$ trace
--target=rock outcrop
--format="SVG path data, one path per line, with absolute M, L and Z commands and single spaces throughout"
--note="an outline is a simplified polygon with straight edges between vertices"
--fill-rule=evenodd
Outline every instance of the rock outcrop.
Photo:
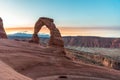
M 7 36 L 3 26 L 3 22 L 1 18 L 0 19 L 0 38 L 8 39 L 7 38 Z
M 62 47 L 64 47 L 64 43 L 61 36 L 60 32 L 56 27 L 54 23 L 54 20 L 50 18 L 42 17 L 40 18 L 39 19 L 36 23 L 34 29 L 34 33 L 31 41 L 29 42 L 38 43 L 39 43 L 39 39 L 38 35 L 37 35 L 40 30 L 41 30 L 42 26 L 46 25 L 45 26 L 50 30 L 50 36 L 51 34 L 49 42 L 49 46 Z

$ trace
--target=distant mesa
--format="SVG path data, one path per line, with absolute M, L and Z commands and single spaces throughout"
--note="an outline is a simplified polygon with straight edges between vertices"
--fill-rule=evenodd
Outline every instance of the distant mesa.
M 32 35 L 32 40 L 29 41 L 35 43 L 39 43 L 39 41 L 38 33 L 41 29 L 43 25 L 44 26 L 45 25 L 50 31 L 50 39 L 48 44 L 50 45 L 48 46 L 62 47 L 64 47 L 64 43 L 62 39 L 60 31 L 57 29 L 54 23 L 54 20 L 50 18 L 42 17 L 40 18 L 39 18 L 35 25 L 34 30 L 33 37 Z
M 68 37 L 63 37 L 64 42 L 65 46 L 69 46 L 80 47 L 91 47 L 106 48 L 120 48 L 120 38 L 109 38 L 101 37 L 87 36 L 66 36 Z
M 0 38 L 8 39 L 7 38 L 7 36 L 3 26 L 3 22 L 1 16 L 0 18 Z

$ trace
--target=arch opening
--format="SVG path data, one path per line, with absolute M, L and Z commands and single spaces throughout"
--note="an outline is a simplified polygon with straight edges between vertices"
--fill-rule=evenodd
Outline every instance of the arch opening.
M 43 26 L 39 32 L 40 36 L 39 37 L 39 43 L 43 46 L 47 46 L 49 42 L 50 37 L 50 33 L 49 29 L 45 26 Z

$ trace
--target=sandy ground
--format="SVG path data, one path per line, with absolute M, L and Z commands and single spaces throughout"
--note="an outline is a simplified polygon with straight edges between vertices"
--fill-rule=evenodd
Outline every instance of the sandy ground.
M 1 69 L 6 71 L 3 73 L 0 73 L 0 80 L 31 80 L 31 79 L 35 80 L 119 80 L 120 78 L 120 71 L 114 70 L 115 69 L 110 69 L 103 67 L 88 64 L 80 63 L 78 64 L 69 59 L 64 56 L 63 49 L 50 47 L 44 47 L 37 44 L 35 44 L 24 42 L 11 40 L 7 40 L 1 39 L 0 42 L 0 60 L 4 62 L 0 62 L 0 67 L 6 65 L 6 64 L 9 65 L 5 68 L 9 68 L 11 72 L 11 77 L 15 77 L 15 79 L 13 79 L 9 78 L 9 75 L 2 76 L 4 75 L 4 73 L 8 73 L 10 71 L 3 68 L 4 69 Z M 16 78 L 16 76 L 18 76 L 21 78 Z M 26 77 L 24 76 L 28 76 Z M 22 79 L 23 78 L 25 79 Z

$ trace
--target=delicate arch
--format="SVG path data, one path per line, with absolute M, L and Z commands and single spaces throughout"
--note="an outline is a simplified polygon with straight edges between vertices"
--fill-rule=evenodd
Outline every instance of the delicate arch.
M 50 35 L 49 46 L 55 46 L 60 47 L 64 47 L 64 43 L 61 36 L 60 32 L 56 27 L 54 23 L 54 20 L 50 18 L 42 17 L 41 18 L 40 17 L 36 23 L 35 22 L 34 32 L 32 38 L 33 39 L 29 42 L 38 43 L 39 43 L 39 40 L 38 33 L 44 25 L 50 30 Z

